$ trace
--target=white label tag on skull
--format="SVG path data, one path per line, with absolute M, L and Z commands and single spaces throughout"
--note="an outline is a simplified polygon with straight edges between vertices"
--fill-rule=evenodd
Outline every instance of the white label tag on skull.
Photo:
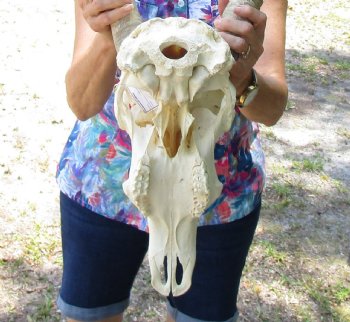
M 149 93 L 143 90 L 134 87 L 128 86 L 130 87 L 127 87 L 129 93 L 136 104 L 146 113 L 150 112 L 158 106 L 158 104 Z

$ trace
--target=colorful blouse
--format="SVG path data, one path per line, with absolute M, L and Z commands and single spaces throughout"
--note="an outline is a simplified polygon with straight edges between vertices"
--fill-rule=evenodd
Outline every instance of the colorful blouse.
M 57 181 L 61 191 L 76 202 L 100 215 L 134 226 L 141 230 L 147 231 L 147 220 L 130 201 L 124 193 L 121 185 L 127 178 L 130 166 L 132 149 L 130 139 L 127 133 L 119 128 L 114 113 L 114 95 L 112 94 L 99 114 L 85 121 L 77 121 L 68 139 L 57 168 Z M 248 120 L 237 110 L 230 130 L 223 135 L 216 144 L 214 153 L 216 170 L 219 179 L 223 185 L 223 190 L 219 198 L 200 216 L 199 225 L 206 225 L 226 223 L 242 218 L 251 212 L 259 203 L 263 189 L 265 176 L 264 163 L 264 156 L 260 142 L 258 125 Z M 199 19 L 211 25 L 218 14 L 217 0 L 136 0 L 140 14 L 145 20 L 156 17 L 178 16 Z

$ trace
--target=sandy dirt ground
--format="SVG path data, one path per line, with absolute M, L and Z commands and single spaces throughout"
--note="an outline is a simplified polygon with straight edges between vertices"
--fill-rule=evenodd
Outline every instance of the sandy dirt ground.
M 346 1 L 290 0 L 288 13 L 287 56 L 287 74 L 290 92 L 286 113 L 278 124 L 271 128 L 262 127 L 263 144 L 266 151 L 268 180 L 261 218 L 242 281 L 239 305 L 242 321 L 350 321 L 350 272 L 349 261 L 350 239 L 350 34 L 350 4 Z M 0 5 L 0 252 L 0 321 L 63 321 L 56 307 L 55 302 L 60 282 L 62 262 L 59 233 L 58 187 L 55 182 L 55 170 L 62 150 L 75 120 L 65 101 L 64 74 L 69 65 L 73 40 L 73 1 L 48 0 L 44 1 L 1 0 Z M 165 321 L 165 300 L 151 288 L 148 265 L 145 261 L 136 280 L 131 303 L 125 317 L 126 321 L 150 322 Z

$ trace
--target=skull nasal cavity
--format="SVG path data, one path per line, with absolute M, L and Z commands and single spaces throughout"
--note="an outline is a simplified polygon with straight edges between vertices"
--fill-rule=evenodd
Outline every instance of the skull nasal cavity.
M 187 54 L 187 50 L 179 45 L 173 44 L 162 49 L 162 52 L 164 56 L 170 59 L 175 59 L 173 60 L 179 59 L 183 57 Z
M 169 131 L 171 130 L 167 129 L 164 134 L 163 141 L 164 146 L 169 157 L 172 158 L 177 154 L 179 147 L 181 143 L 182 135 L 180 130 L 178 129 L 174 129 L 174 131 Z

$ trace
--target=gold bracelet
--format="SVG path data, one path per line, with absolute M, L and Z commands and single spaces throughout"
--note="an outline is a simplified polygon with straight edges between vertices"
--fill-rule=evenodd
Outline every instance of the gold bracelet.
M 243 108 L 251 103 L 251 102 L 255 97 L 257 94 L 259 86 L 258 85 L 257 79 L 257 75 L 254 69 L 252 69 L 252 80 L 250 84 L 248 86 L 243 92 L 240 96 L 236 97 L 236 104 L 239 108 Z

